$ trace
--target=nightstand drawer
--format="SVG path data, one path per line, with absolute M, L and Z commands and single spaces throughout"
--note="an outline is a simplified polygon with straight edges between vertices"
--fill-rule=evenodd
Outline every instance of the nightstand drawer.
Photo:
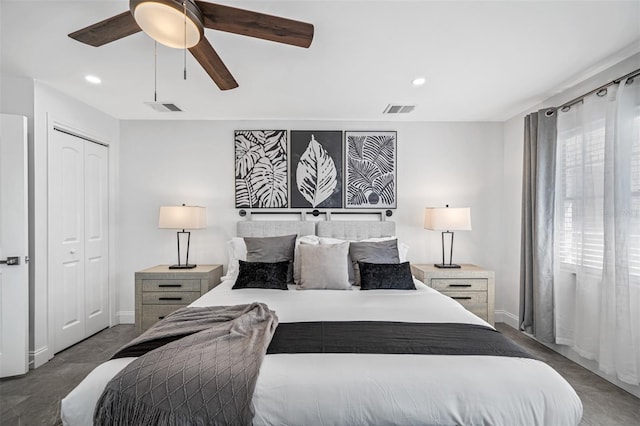
M 195 291 L 199 292 L 201 287 L 201 281 L 197 279 L 144 279 L 142 282 L 142 292 L 156 291 L 154 292 L 163 291 L 168 291 L 172 292 L 179 291 Z
M 143 305 L 141 319 L 142 329 L 145 330 L 157 322 L 176 310 L 185 306 L 183 305 Z
M 142 292 L 142 301 L 143 305 L 151 304 L 155 305 L 160 304 L 178 304 L 187 305 L 193 302 L 201 295 L 200 292 Z
M 489 323 L 494 324 L 495 300 L 495 273 L 471 264 L 461 264 L 459 268 L 440 268 L 432 264 L 412 264 L 411 269 L 414 276 L 428 286 L 457 301 L 466 309 Z
M 191 303 L 220 283 L 222 274 L 222 265 L 200 265 L 190 269 L 170 269 L 168 265 L 159 265 L 135 272 L 135 322 L 137 330 L 142 332 L 170 313 Z
M 459 291 L 454 292 L 452 291 L 442 291 L 441 293 L 448 296 L 457 301 L 465 307 L 477 305 L 487 305 L 487 292 Z
M 461 290 L 468 291 L 487 291 L 488 285 L 488 280 L 483 278 L 431 278 L 432 288 L 441 291 L 457 291 Z

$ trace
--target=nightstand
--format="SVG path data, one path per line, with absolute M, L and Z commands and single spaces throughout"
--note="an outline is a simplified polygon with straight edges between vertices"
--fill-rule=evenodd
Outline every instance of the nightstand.
M 461 264 L 461 268 L 451 269 L 438 268 L 430 264 L 412 264 L 411 268 L 414 276 L 428 286 L 456 300 L 467 309 L 492 325 L 494 324 L 495 298 L 494 300 L 495 273 L 471 264 Z
M 199 265 L 192 269 L 177 270 L 168 268 L 169 265 L 159 265 L 135 273 L 135 322 L 137 331 L 144 331 L 156 322 L 172 312 L 191 303 L 211 289 L 219 284 L 222 276 L 222 265 Z

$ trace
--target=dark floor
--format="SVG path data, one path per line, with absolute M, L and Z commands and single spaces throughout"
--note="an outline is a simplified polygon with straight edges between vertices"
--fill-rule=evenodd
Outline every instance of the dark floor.
M 47 426 L 60 424 L 59 415 L 60 400 L 70 391 L 96 366 L 107 359 L 122 345 L 137 335 L 133 326 L 121 325 L 104 331 L 58 354 L 49 363 L 20 377 L 0 380 L 0 426 L 15 426 L 42 425 Z M 497 324 L 498 329 L 554 368 L 571 384 L 579 395 L 584 405 L 584 414 L 581 425 L 590 426 L 636 426 L 640 425 L 640 400 L 519 332 L 503 324 Z

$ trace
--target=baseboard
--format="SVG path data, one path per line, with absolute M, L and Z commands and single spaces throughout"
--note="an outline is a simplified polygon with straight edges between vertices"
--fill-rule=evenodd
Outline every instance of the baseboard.
M 50 358 L 49 355 L 49 350 L 47 346 L 43 347 L 33 351 L 28 351 L 29 361 L 29 368 L 34 369 L 39 367 L 48 362 Z
M 504 323 L 515 329 L 519 329 L 519 317 L 509 312 L 502 310 L 495 310 L 495 323 L 501 322 L 499 323 Z
M 135 324 L 135 312 L 133 311 L 120 311 L 116 313 L 116 324 Z

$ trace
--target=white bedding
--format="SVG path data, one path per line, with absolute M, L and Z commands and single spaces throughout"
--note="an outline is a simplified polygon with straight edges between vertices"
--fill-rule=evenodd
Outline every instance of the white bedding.
M 582 405 L 576 393 L 560 375 L 543 362 L 520 358 L 483 356 L 346 354 L 279 354 L 266 356 L 261 367 L 253 399 L 255 412 L 254 425 L 452 425 L 577 425 L 582 417 Z M 277 313 L 280 322 L 379 320 L 415 322 L 456 322 L 489 325 L 455 302 L 416 280 L 417 291 L 387 290 L 296 290 L 292 285 L 289 291 L 251 289 L 231 290 L 233 281 L 225 281 L 190 305 L 199 306 L 244 304 L 256 301 L 264 302 Z M 95 404 L 107 382 L 134 358 L 122 358 L 104 363 L 88 375 L 62 402 L 62 420 L 65 425 L 90 425 Z

